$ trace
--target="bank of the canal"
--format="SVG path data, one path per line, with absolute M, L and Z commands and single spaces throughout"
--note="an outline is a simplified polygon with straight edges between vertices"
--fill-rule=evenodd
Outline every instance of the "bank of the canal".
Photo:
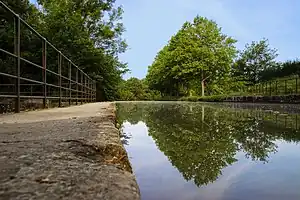
M 241 96 L 219 95 L 207 96 L 203 97 L 199 96 L 183 97 L 179 99 L 181 101 L 204 102 L 223 102 L 244 103 L 274 103 L 295 104 L 299 104 L 300 102 L 300 95 L 295 94 L 292 94 L 288 95 L 284 95 L 264 96 L 253 96 L 249 95 Z M 178 99 L 174 99 L 177 100 L 178 100 Z M 175 100 L 170 100 L 173 101 Z
M 73 199 L 88 199 L 115 200 L 140 199 L 140 195 L 138 187 L 129 162 L 127 154 L 120 140 L 120 133 L 116 126 L 115 104 L 111 103 L 95 103 L 78 106 L 20 113 L 21 114 L 0 115 L 0 199 Z

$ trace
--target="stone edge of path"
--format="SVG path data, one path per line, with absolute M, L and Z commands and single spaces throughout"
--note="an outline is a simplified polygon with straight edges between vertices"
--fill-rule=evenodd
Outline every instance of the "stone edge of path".
M 0 116 L 0 144 L 5 151 L 9 152 L 0 155 L 1 162 L 13 162 L 11 166 L 18 165 L 18 170 L 11 175 L 6 179 L 0 176 L 0 198 L 9 199 L 85 199 L 124 200 L 129 199 L 136 200 L 140 199 L 140 192 L 126 151 L 121 141 L 120 131 L 117 127 L 116 103 L 108 103 L 88 104 L 64 108 L 58 108 L 45 110 L 26 112 L 16 114 Z M 33 133 L 38 133 L 39 126 L 43 128 L 48 127 L 48 132 L 40 133 L 36 137 Z M 10 135 L 22 134 L 24 136 L 17 138 Z M 33 150 L 25 150 L 28 152 L 23 152 L 17 149 L 21 149 L 28 148 Z M 65 135 L 64 128 L 68 128 Z M 56 129 L 51 131 L 51 126 Z M 41 147 L 42 152 L 37 152 Z M 28 160 L 28 155 L 33 158 Z M 31 126 L 33 130 L 29 130 Z M 17 155 L 13 156 L 17 151 Z

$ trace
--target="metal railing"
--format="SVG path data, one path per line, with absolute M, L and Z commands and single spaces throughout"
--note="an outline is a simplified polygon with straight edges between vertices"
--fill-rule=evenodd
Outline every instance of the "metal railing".
M 69 101 L 69 105 L 76 100 L 76 105 L 80 102 L 81 104 L 87 102 L 96 102 L 96 82 L 92 79 L 69 59 L 56 48 L 33 28 L 28 24 L 6 5 L 0 1 L 0 7 L 12 15 L 14 27 L 14 40 L 13 45 L 14 51 L 13 53 L 8 50 L 2 49 L 0 47 L 0 52 L 7 57 L 12 57 L 15 63 L 11 66 L 2 65 L 0 64 L 0 98 L 15 98 L 15 112 L 20 112 L 20 99 L 43 99 L 43 107 L 46 107 L 47 100 L 58 100 L 60 108 L 62 105 L 62 101 Z M 22 53 L 20 48 L 21 44 L 21 25 L 26 27 L 30 32 L 39 38 L 42 42 L 42 48 L 41 52 L 35 52 L 37 53 L 41 53 L 42 61 L 40 65 L 30 61 L 21 56 Z M 26 63 L 26 65 L 34 66 L 38 70 L 42 70 L 41 77 L 42 80 L 37 80 L 33 78 L 36 74 L 36 70 L 34 75 L 30 75 L 30 77 L 25 77 L 21 75 L 21 62 Z M 53 53 L 57 55 L 55 59 L 56 66 L 58 70 L 56 71 L 47 68 L 47 49 L 51 48 Z M 1 76 L 7 78 L 14 80 L 13 84 L 5 84 Z M 30 86 L 31 88 L 30 93 L 21 91 L 21 87 Z M 15 71 L 15 74 L 5 72 L 5 67 L 13 69 L 10 71 Z M 58 80 L 51 83 L 47 79 L 50 75 L 52 79 Z M 4 64 L 4 55 L 0 59 Z M 33 87 L 41 87 L 38 89 L 33 89 Z M 56 90 L 56 92 L 50 92 L 50 90 Z M 61 71 L 66 72 L 64 75 Z
M 239 93 L 243 95 L 264 96 L 272 96 L 289 95 L 293 95 L 300 94 L 300 80 L 298 76 L 294 76 L 296 77 L 290 77 L 267 81 L 255 84 L 256 85 L 242 87 L 239 91 L 236 91 Z

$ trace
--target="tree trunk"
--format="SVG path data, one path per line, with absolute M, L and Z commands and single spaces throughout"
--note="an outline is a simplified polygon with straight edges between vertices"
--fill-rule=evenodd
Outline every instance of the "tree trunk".
M 205 88 L 205 81 L 203 80 L 201 81 L 202 91 L 202 97 L 206 96 L 205 95 L 205 90 L 204 92 Z
M 202 94 L 202 97 L 206 96 L 205 95 L 205 90 L 204 92 L 205 88 L 205 82 L 203 68 L 201 71 L 201 79 L 202 77 L 201 81 L 201 85 L 202 89 L 201 87 Z

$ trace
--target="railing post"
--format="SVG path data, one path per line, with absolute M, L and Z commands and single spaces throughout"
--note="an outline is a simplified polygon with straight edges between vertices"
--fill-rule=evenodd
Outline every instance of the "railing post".
M 287 91 L 287 80 L 285 80 L 285 92 L 284 92 L 286 95 Z
M 46 78 L 47 72 L 46 68 L 47 62 L 47 43 L 45 38 L 43 38 L 42 45 L 42 59 L 43 75 L 43 81 L 44 85 L 43 90 L 43 97 L 44 95 L 43 102 L 43 107 L 46 108 L 47 92 L 47 87 L 46 82 L 47 76 Z
M 71 104 L 72 93 L 71 88 L 72 90 L 71 84 L 72 84 L 71 80 L 72 76 L 71 78 L 71 72 L 72 64 L 71 64 L 69 59 L 68 65 L 69 69 L 69 74 L 68 72 L 69 76 L 69 107 Z
M 81 70 L 81 104 L 83 104 L 83 100 L 84 94 L 83 95 L 84 90 L 83 83 L 83 73 Z
M 62 80 L 61 73 L 62 57 L 61 52 L 59 52 L 58 61 L 58 65 L 59 81 L 59 107 L 62 107 L 62 87 L 61 89 L 62 85 Z
M 92 96 L 91 91 L 91 86 L 92 88 L 91 83 L 91 79 L 89 77 L 89 101 L 91 104 L 92 100 L 91 99 L 92 97 L 91 94 Z
M 270 81 L 269 87 L 271 88 L 269 88 L 270 96 L 272 96 L 272 89 L 271 91 L 272 86 L 272 82 Z
M 76 67 L 76 105 L 78 105 L 78 67 Z
M 95 102 L 95 88 L 94 90 L 95 86 L 95 82 L 96 81 L 92 80 L 92 101 Z
M 15 81 L 15 89 L 16 94 L 15 105 L 15 112 L 18 113 L 20 112 L 20 18 L 18 14 L 14 19 L 14 32 L 15 36 L 14 37 L 14 52 L 17 57 L 16 61 L 16 75 L 17 77 Z
M 296 95 L 298 92 L 298 78 L 296 78 Z
M 84 77 L 84 103 L 87 103 L 87 78 L 85 74 Z
M 87 77 L 87 84 L 86 82 L 87 88 L 87 102 L 90 103 L 90 91 L 89 87 L 90 81 L 89 77 Z

